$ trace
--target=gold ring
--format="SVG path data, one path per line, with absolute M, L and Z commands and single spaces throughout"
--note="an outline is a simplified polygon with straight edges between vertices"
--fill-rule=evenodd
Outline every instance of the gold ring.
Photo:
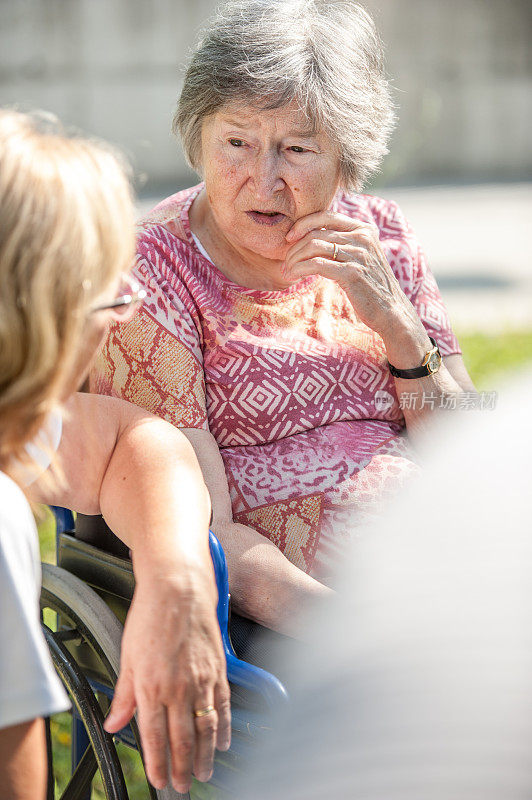
M 214 711 L 214 705 L 210 705 L 206 707 L 198 710 L 194 710 L 193 714 L 194 714 L 195 717 L 202 717 L 207 715 Z
M 333 243 L 333 253 L 332 258 L 335 262 L 337 260 L 338 252 L 338 247 L 337 243 Z

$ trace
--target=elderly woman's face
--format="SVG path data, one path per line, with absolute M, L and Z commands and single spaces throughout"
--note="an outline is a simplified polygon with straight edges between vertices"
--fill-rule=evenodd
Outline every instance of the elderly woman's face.
M 211 213 L 222 235 L 233 245 L 272 259 L 283 260 L 288 248 L 285 236 L 297 219 L 329 207 L 338 188 L 340 175 L 338 151 L 326 134 L 311 131 L 303 113 L 291 105 L 272 110 L 261 110 L 228 104 L 204 122 L 202 130 L 202 157 L 205 185 Z

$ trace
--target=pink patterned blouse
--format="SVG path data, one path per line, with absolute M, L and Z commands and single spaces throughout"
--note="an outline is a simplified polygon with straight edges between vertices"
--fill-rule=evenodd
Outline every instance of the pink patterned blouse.
M 91 390 L 122 397 L 182 427 L 209 430 L 218 443 L 225 467 L 235 521 L 246 524 L 273 541 L 292 562 L 321 581 L 329 583 L 347 542 L 417 470 L 404 431 L 404 419 L 387 365 L 383 340 L 358 319 L 344 291 L 333 281 L 315 275 L 283 291 L 248 290 L 228 280 L 202 252 L 191 233 L 188 212 L 202 185 L 174 194 L 157 206 L 140 224 L 136 275 L 148 292 L 147 301 L 128 325 L 114 325 L 92 373 Z M 428 332 L 438 343 L 443 356 L 461 352 L 437 287 L 416 238 L 395 203 L 371 196 L 338 194 L 334 206 L 339 212 L 376 225 L 390 265 Z

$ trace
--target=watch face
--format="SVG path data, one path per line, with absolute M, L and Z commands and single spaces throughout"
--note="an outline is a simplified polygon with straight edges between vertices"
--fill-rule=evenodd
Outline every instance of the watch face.
M 430 357 L 427 366 L 431 373 L 437 372 L 441 364 L 441 356 L 439 352 L 434 352 Z

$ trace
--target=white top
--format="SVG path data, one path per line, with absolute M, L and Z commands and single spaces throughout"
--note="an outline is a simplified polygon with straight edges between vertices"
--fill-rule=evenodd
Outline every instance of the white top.
M 62 431 L 62 419 L 61 415 L 58 411 L 54 410 L 50 412 L 43 428 L 34 441 L 28 442 L 25 447 L 27 454 L 31 457 L 32 462 L 29 466 L 25 465 L 22 468 L 22 475 L 21 480 L 24 486 L 28 486 L 36 480 L 42 472 L 46 470 L 50 464 L 50 460 L 51 454 L 57 450 L 61 439 Z
M 191 231 L 193 239 L 197 247 L 200 252 L 210 263 L 214 263 L 197 236 L 192 232 Z
M 39 603 L 41 576 L 37 530 L 30 506 L 24 494 L 14 481 L 0 471 L 0 729 L 66 710 L 69 706 L 68 698 L 56 673 L 40 626 Z

